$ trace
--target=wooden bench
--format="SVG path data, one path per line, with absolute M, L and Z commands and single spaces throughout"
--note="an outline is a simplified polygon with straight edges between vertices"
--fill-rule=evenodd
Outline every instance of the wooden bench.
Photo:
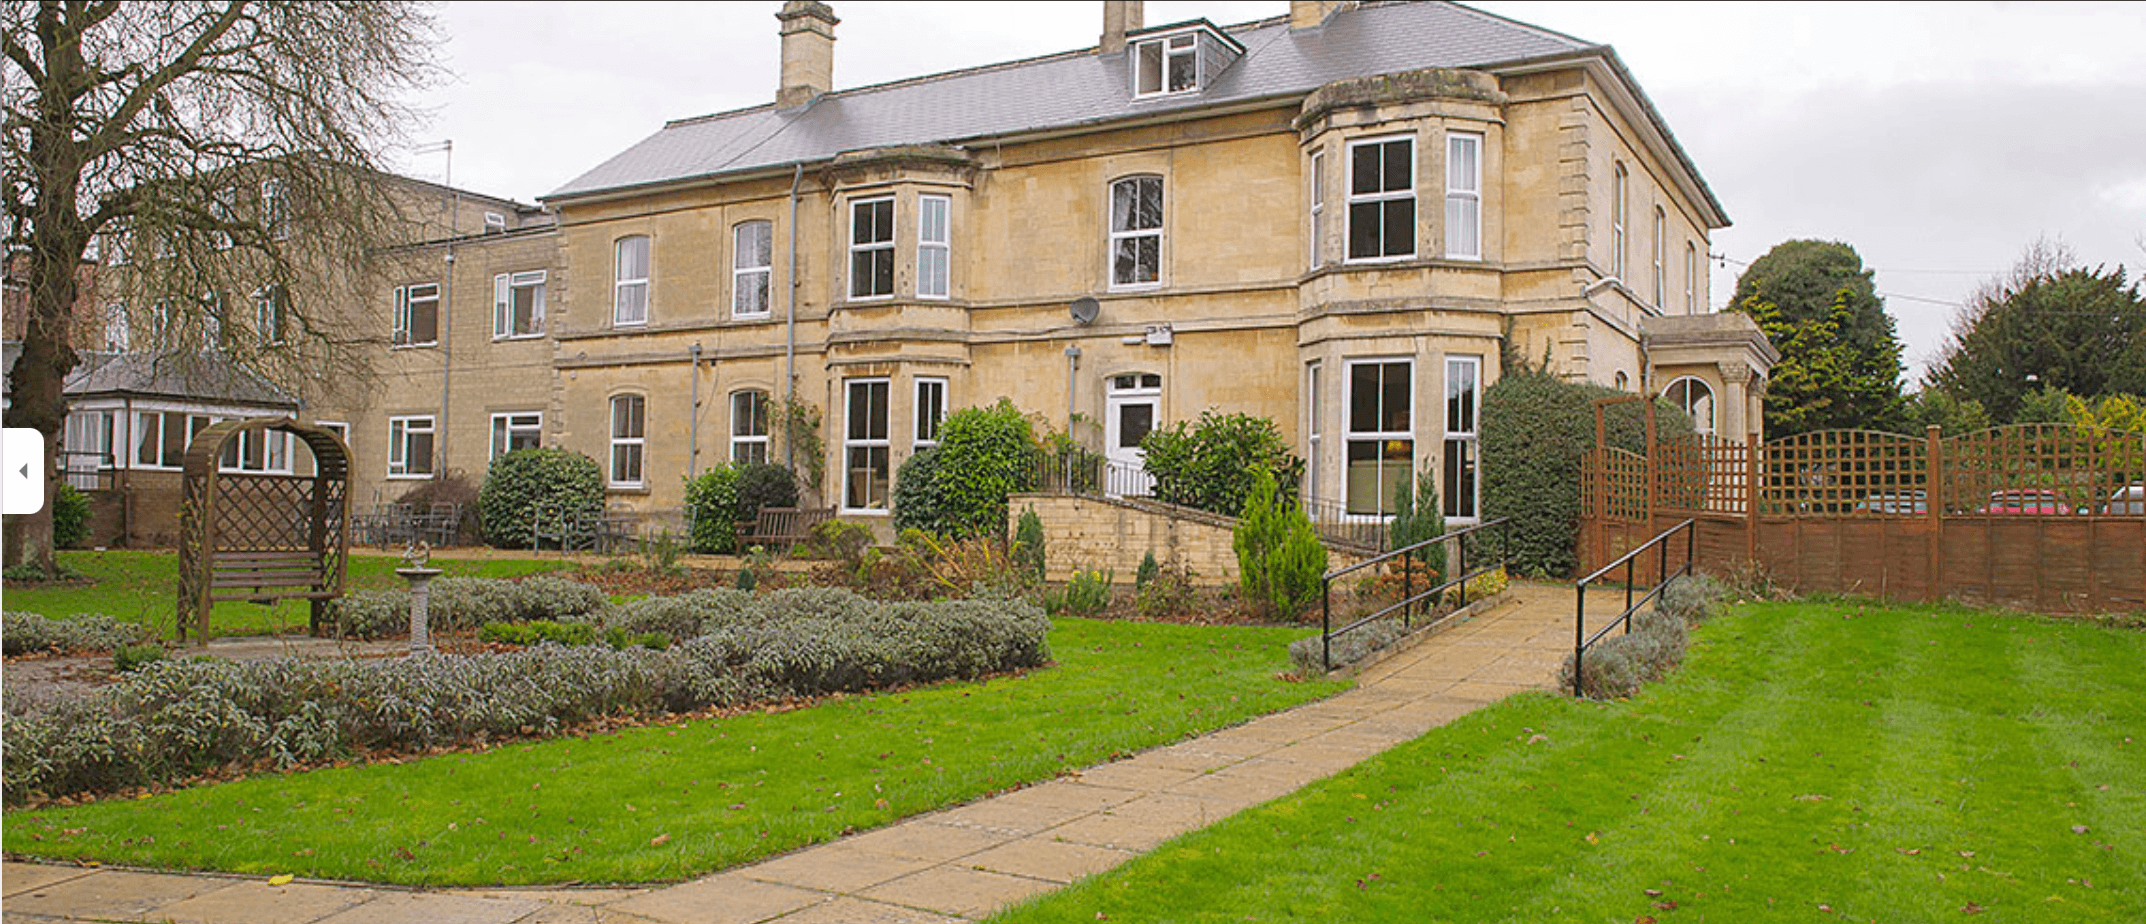
M 322 553 L 304 550 L 272 550 L 268 551 L 218 551 L 211 556 L 210 598 L 215 601 L 240 600 L 264 604 L 287 598 L 328 599 L 339 595 L 334 592 L 320 589 L 326 579 Z
M 835 508 L 762 507 L 754 521 L 737 523 L 738 541 L 741 548 L 749 545 L 791 546 L 808 538 L 815 527 L 835 518 Z

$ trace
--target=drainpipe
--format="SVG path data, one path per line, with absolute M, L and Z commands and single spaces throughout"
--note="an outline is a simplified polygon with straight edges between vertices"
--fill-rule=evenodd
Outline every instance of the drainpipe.
M 787 329 L 785 391 L 786 404 L 795 404 L 795 385 L 797 318 L 797 293 L 800 283 L 797 276 L 798 258 L 797 254 L 799 195 L 802 176 L 802 161 L 794 166 L 792 187 L 789 195 L 788 264 L 786 325 Z M 785 437 L 785 465 L 795 472 L 796 468 L 795 448 L 791 439 Z
M 446 244 L 445 264 L 447 268 L 441 295 L 438 337 L 442 363 L 440 408 L 434 434 L 436 458 L 434 476 L 435 480 L 443 480 L 448 472 L 447 458 L 451 355 L 451 311 L 455 256 L 453 243 Z
M 1074 434 L 1074 419 L 1076 403 L 1076 394 L 1078 361 L 1083 352 L 1078 345 L 1070 345 L 1065 348 L 1064 353 L 1068 360 L 1068 368 L 1066 433 L 1070 439 Z
M 697 463 L 699 448 L 697 433 L 699 417 L 702 400 L 698 386 L 703 348 L 701 343 L 696 340 L 689 349 L 691 361 L 691 397 L 689 423 L 689 470 L 687 476 L 689 480 L 697 475 Z

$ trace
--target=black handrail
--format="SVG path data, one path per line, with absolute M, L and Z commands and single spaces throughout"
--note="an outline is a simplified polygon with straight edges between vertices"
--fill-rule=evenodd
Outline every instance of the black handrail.
M 1499 530 L 1499 557 L 1495 568 L 1505 568 L 1511 547 L 1508 517 L 1495 519 L 1449 531 L 1439 536 L 1384 553 L 1359 563 L 1329 572 L 1322 576 L 1322 668 L 1329 672 L 1333 669 L 1331 647 L 1334 638 L 1355 630 L 1396 610 L 1403 610 L 1403 625 L 1411 625 L 1417 602 L 1436 596 L 1457 585 L 1461 587 L 1459 605 L 1466 606 L 1467 582 L 1492 570 L 1492 566 L 1484 566 L 1472 572 L 1466 568 L 1466 542 L 1455 543 L 1456 555 L 1453 571 L 1457 576 L 1418 594 L 1412 594 L 1414 553 L 1432 545 L 1494 527 Z M 1360 570 L 1398 558 L 1402 558 L 1404 583 L 1402 600 L 1336 629 L 1331 624 L 1331 586 L 1334 580 Z
M 1573 659 L 1573 689 L 1575 697 L 1583 696 L 1583 659 L 1586 650 L 1621 624 L 1629 636 L 1631 616 L 1637 608 L 1660 596 L 1675 577 L 1692 575 L 1696 548 L 1696 519 L 1686 519 L 1578 581 L 1576 587 L 1575 649 Z M 1625 608 L 1621 614 L 1591 636 L 1585 631 L 1585 603 L 1587 586 L 1621 566 L 1624 570 Z M 1634 588 L 1633 567 L 1636 558 L 1650 548 L 1659 548 L 1658 573 L 1661 580 L 1635 603 L 1633 597 Z M 1677 572 L 1671 573 L 1668 566 L 1668 540 L 1680 530 L 1685 531 L 1686 551 L 1685 561 Z

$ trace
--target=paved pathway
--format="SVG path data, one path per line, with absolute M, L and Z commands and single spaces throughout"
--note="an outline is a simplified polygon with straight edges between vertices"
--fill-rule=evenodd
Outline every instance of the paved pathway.
M 667 888 L 609 890 L 410 890 L 311 882 L 272 887 L 258 879 L 162 874 L 17 863 L 0 868 L 0 902 L 6 924 L 55 921 L 166 921 L 197 924 L 574 924 L 581 922 L 659 922 L 665 924 L 952 922 L 985 916 L 996 909 L 1123 863 L 1163 841 L 1300 788 L 1516 691 L 1548 686 L 1571 643 L 1571 588 L 1517 584 L 1503 604 L 1444 630 L 1364 670 L 1356 688 L 1335 697 L 1027 788 Z

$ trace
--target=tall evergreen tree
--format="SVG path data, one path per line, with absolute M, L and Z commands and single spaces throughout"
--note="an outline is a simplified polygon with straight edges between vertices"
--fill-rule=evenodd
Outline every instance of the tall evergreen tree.
M 2018 422 L 2040 389 L 2058 390 L 2087 399 L 2122 393 L 2146 393 L 2146 296 L 2122 267 L 2087 269 L 2076 265 L 2068 249 L 2037 242 L 2007 278 L 1993 281 L 1974 294 L 1929 377 L 1929 384 L 1962 400 L 1979 401 L 1997 420 Z M 2033 416 L 2048 416 L 2045 407 Z
M 1876 292 L 1871 271 L 1864 268 L 1857 252 L 1846 243 L 1806 240 L 1783 241 L 1748 267 L 1740 278 L 1730 308 L 1753 316 L 1782 356 L 1767 384 L 1764 411 L 1767 436 L 1778 437 L 1829 428 L 1897 429 L 1904 420 L 1901 347 L 1893 322 Z

